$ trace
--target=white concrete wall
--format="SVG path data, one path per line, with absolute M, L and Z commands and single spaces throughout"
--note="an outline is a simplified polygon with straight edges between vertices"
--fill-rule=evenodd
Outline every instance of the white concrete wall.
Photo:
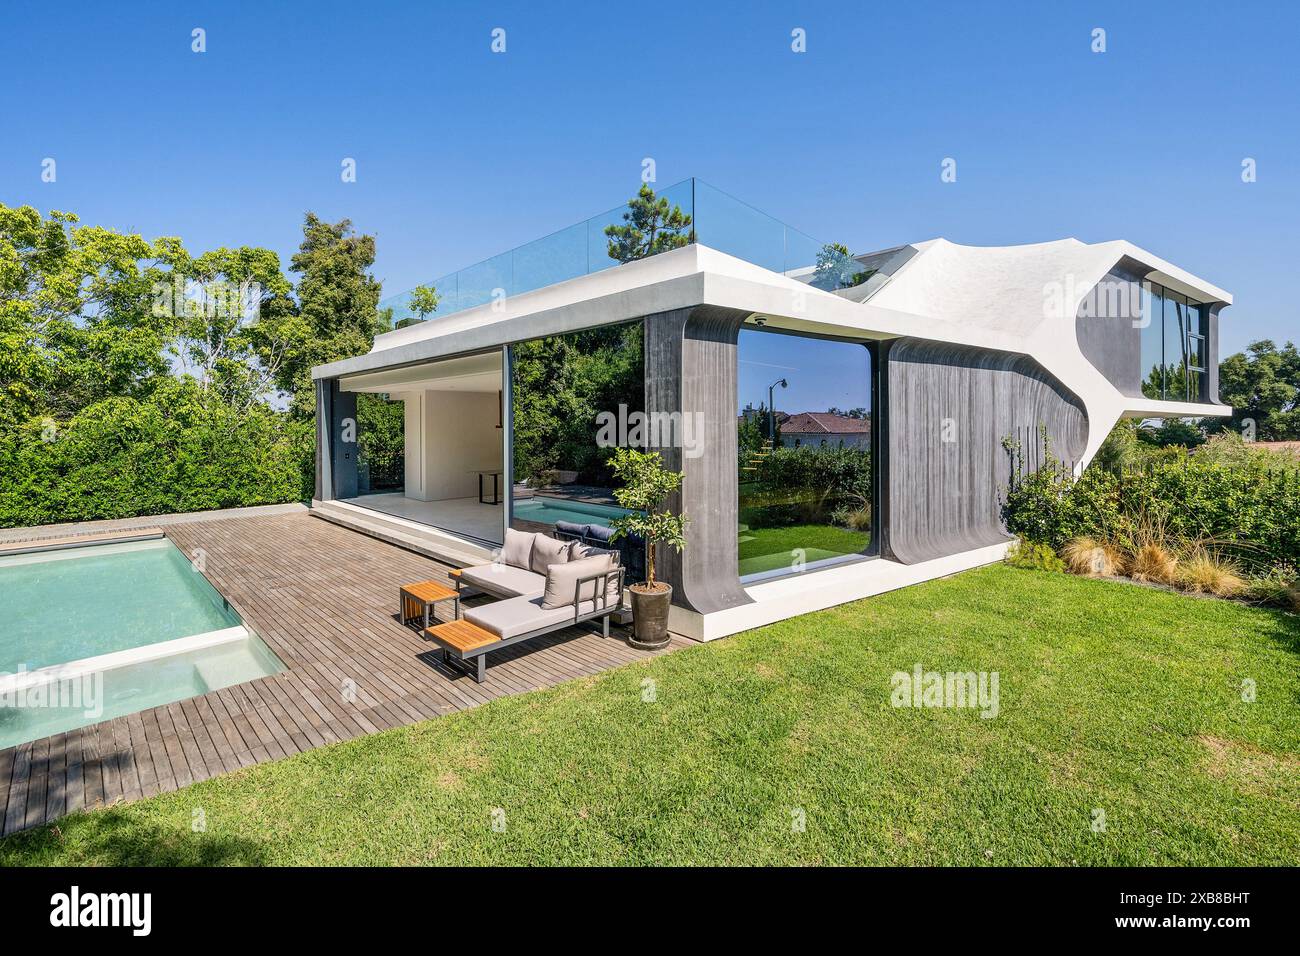
M 473 497 L 478 495 L 477 469 L 502 468 L 502 433 L 498 426 L 498 395 L 494 393 L 430 390 L 417 393 L 403 393 L 407 411 L 406 497 L 428 501 Z

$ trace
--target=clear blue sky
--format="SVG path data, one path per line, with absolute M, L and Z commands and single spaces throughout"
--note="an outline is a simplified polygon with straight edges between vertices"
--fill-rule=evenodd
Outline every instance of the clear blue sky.
M 6 4 L 0 38 L 0 201 L 76 211 L 85 221 L 155 235 L 179 235 L 193 252 L 221 245 L 263 245 L 279 251 L 287 264 L 307 208 L 331 219 L 345 217 L 378 237 L 377 273 L 388 295 L 614 206 L 636 187 L 643 156 L 656 159 L 661 186 L 696 175 L 821 239 L 842 241 L 858 251 L 939 236 L 971 244 L 1126 238 L 1236 293 L 1223 325 L 1224 355 L 1258 337 L 1300 338 L 1294 294 L 1300 183 L 1300 3 L 1076 2 L 616 4 L 315 2 Z M 958 182 L 941 184 L 938 164 L 947 156 L 958 160 Z M 1242 158 L 1258 160 L 1258 183 L 1241 183 Z M 340 182 L 342 158 L 356 158 L 358 182 Z M 1107 30 L 1107 53 L 1090 52 L 1092 28 Z M 507 53 L 489 52 L 494 27 L 507 30 Z M 207 30 L 207 53 L 191 53 L 192 28 Z M 807 30 L 807 53 L 792 54 L 790 31 Z M 39 180 L 44 157 L 58 161 L 56 183 Z

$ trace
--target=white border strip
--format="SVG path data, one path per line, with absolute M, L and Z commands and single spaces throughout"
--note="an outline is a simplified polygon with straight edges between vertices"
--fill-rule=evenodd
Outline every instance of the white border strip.
M 74 679 L 93 673 L 105 671 L 243 640 L 251 635 L 245 626 L 237 625 L 228 628 L 161 642 L 19 673 L 0 675 L 0 695 L 24 691 L 36 685 Z

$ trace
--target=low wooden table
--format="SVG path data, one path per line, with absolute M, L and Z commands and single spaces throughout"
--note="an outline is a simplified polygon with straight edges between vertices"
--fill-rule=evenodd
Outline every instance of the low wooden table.
M 486 667 L 486 654 L 488 650 L 503 643 L 500 637 L 466 620 L 457 620 L 426 629 L 422 635 L 437 644 L 442 650 L 443 662 L 466 673 L 479 683 L 485 681 Z
M 433 610 L 436 602 L 446 600 L 454 601 L 454 609 L 453 620 L 459 618 L 459 595 L 457 591 L 438 582 L 430 580 L 401 586 L 399 590 L 399 611 L 401 622 L 404 626 L 414 619 L 422 617 L 423 621 L 422 630 L 429 628 L 433 620 Z

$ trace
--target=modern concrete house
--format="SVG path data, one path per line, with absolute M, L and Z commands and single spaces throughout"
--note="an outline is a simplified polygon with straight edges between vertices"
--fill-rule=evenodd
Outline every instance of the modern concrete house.
M 834 263 L 823 245 L 696 179 L 659 193 L 692 218 L 673 248 L 622 264 L 608 257 L 606 228 L 623 222 L 623 207 L 434 282 L 444 299 L 428 319 L 376 337 L 372 352 L 317 368 L 318 452 L 315 513 L 454 563 L 482 563 L 499 546 L 507 526 L 541 528 L 560 520 L 599 523 L 613 514 L 599 450 L 621 442 L 657 448 L 684 478 L 678 506 L 689 518 L 688 547 L 679 555 L 660 548 L 657 574 L 674 585 L 673 631 L 704 640 L 999 560 L 1008 546 L 998 502 L 1013 467 L 1003 439 L 1019 439 L 1030 466 L 1041 462 L 1040 431 L 1048 433 L 1055 456 L 1081 471 L 1119 418 L 1230 415 L 1217 398 L 1217 328 L 1231 294 L 1126 241 L 1086 243 L 1074 239 L 1020 246 L 972 248 L 936 238 Z M 779 378 L 784 408 L 867 408 L 869 447 L 838 451 L 855 458 L 823 482 L 816 448 L 744 448 L 739 409 L 766 399 Z M 366 481 L 366 409 L 380 402 L 402 421 L 404 485 L 374 494 Z

